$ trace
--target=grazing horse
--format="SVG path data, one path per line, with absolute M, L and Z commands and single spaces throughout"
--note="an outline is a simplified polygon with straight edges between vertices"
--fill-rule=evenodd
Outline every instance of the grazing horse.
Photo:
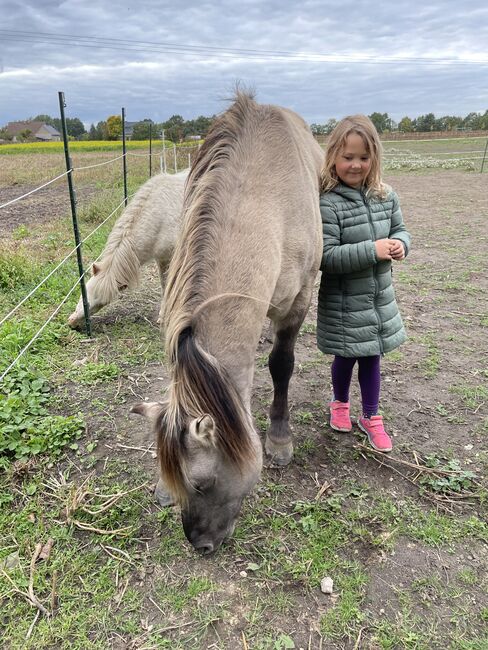
M 322 252 L 321 224 L 319 210 L 319 175 L 323 154 L 304 121 L 292 111 L 272 105 L 260 105 L 249 95 L 239 91 L 233 104 L 214 123 L 191 169 L 184 196 L 182 232 L 169 268 L 164 303 L 167 360 L 171 363 L 171 378 L 166 402 L 136 404 L 131 411 L 147 416 L 155 428 L 163 482 L 181 506 L 183 528 L 190 543 L 204 554 L 214 551 L 232 534 L 243 499 L 258 481 L 262 467 L 262 447 L 250 413 L 255 353 L 266 316 L 274 323 L 274 343 L 268 362 L 275 389 L 265 447 L 273 462 L 282 465 L 289 463 L 293 454 L 287 394 L 294 363 L 294 344 L 309 306 Z
M 100 261 L 92 265 L 92 274 L 86 286 L 90 314 L 94 314 L 118 297 L 124 290 L 136 288 L 140 280 L 140 267 L 154 259 L 157 263 L 162 286 L 164 289 L 164 278 L 180 231 L 184 186 L 189 172 L 185 171 L 175 175 L 163 174 L 156 175 L 141 186 L 127 207 L 117 220 L 109 236 Z M 81 297 L 75 310 L 68 318 L 68 325 L 73 328 L 79 327 L 85 316 Z

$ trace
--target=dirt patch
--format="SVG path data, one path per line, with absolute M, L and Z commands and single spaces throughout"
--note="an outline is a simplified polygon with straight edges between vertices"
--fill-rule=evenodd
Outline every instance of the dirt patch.
M 61 179 L 56 185 L 49 186 L 31 194 L 20 200 L 5 207 L 0 210 L 0 239 L 7 239 L 17 229 L 22 226 L 28 228 L 38 226 L 51 221 L 55 218 L 59 218 L 71 214 L 69 194 L 65 179 Z M 6 187 L 0 187 L 0 206 L 27 194 L 40 186 L 22 185 L 14 185 Z M 77 200 L 84 202 L 97 194 L 95 187 L 85 186 L 77 189 Z

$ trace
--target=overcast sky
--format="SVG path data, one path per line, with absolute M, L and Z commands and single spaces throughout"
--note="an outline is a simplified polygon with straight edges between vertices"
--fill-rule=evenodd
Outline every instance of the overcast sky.
M 321 123 L 353 113 L 387 112 L 394 120 L 433 112 L 438 116 L 484 112 L 488 107 L 488 3 L 484 0 L 473 0 L 468 4 L 455 0 L 402 0 L 375 2 L 363 0 L 269 0 L 224 0 L 216 3 L 203 0 L 59 0 L 0 0 L 0 125 L 41 114 L 59 115 L 58 91 L 65 91 L 67 117 L 78 117 L 88 126 L 126 109 L 127 120 L 134 121 L 148 117 L 160 122 L 177 113 L 188 119 L 223 111 L 237 81 L 255 89 L 258 101 L 283 105 L 298 111 L 307 121 Z

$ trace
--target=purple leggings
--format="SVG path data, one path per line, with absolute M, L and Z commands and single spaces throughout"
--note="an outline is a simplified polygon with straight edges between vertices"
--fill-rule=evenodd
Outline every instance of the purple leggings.
M 334 394 L 334 399 L 343 402 L 349 402 L 349 390 L 351 382 L 354 365 L 358 361 L 358 377 L 361 393 L 363 414 L 366 418 L 377 414 L 379 402 L 380 386 L 380 355 L 366 357 L 350 358 L 335 356 L 331 366 L 332 382 Z

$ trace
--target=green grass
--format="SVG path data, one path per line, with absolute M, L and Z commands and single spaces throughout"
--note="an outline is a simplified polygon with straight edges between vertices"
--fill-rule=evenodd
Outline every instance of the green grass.
M 29 154 L 33 155 L 43 153 L 58 153 L 63 154 L 64 150 L 64 146 L 63 142 L 51 142 L 47 143 L 39 142 L 31 143 L 17 143 L 0 145 L 0 155 L 19 154 Z M 70 152 L 77 153 L 100 152 L 122 152 L 122 141 L 71 141 L 69 144 Z M 127 151 L 136 150 L 149 150 L 149 140 L 143 141 L 127 140 L 126 147 Z M 163 140 L 153 140 L 152 147 L 152 153 L 160 153 L 163 147 Z M 193 142 L 178 144 L 177 147 L 183 149 L 197 146 L 200 142 Z M 172 150 L 174 145 L 172 141 L 164 140 L 166 150 Z

